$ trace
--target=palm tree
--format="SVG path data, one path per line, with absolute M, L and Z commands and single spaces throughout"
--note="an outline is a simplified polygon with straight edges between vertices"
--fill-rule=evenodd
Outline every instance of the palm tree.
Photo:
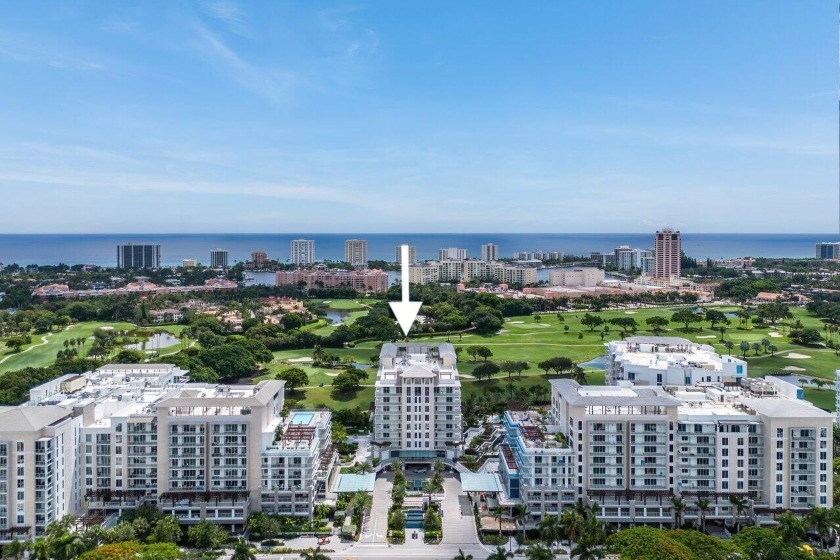
M 366 462 L 359 463 L 354 467 L 355 473 L 360 474 L 368 474 L 373 472 L 374 468 L 370 462 L 364 461 Z
M 742 351 L 744 360 L 746 358 L 746 354 L 749 350 L 750 349 L 750 345 L 749 343 L 745 341 L 741 341 L 739 345 L 739 349 Z
M 765 352 L 766 353 L 770 344 L 770 341 L 766 338 L 762 338 L 760 342 L 760 343 L 763 347 Z
M 703 498 L 699 498 L 695 504 L 698 510 L 700 519 L 700 531 L 705 533 L 705 525 L 706 515 L 710 508 L 710 504 L 709 500 Z
M 77 533 L 66 532 L 55 537 L 50 544 L 51 556 L 52 560 L 73 560 L 83 552 L 83 545 L 81 540 L 81 536 Z
M 256 560 L 256 556 L 245 541 L 239 538 L 234 546 L 233 553 L 230 560 Z
M 497 546 L 496 550 L 488 556 L 486 560 L 507 560 L 513 558 L 514 554 L 501 546 Z
M 758 353 L 761 348 L 761 344 L 758 342 L 753 342 L 751 346 L 756 355 L 758 355 Z
M 554 556 L 553 551 L 544 544 L 539 543 L 528 547 L 525 554 L 528 560 L 553 560 Z
M 524 536 L 524 531 L 525 521 L 528 516 L 528 512 L 526 507 L 522 504 L 517 504 L 513 510 L 512 515 L 513 518 L 517 524 L 521 522 L 521 531 Z
M 23 554 L 27 547 L 27 543 L 22 542 L 14 538 L 9 544 L 3 547 L 2 554 L 4 558 L 11 558 L 15 560 L 20 560 Z
M 678 529 L 681 525 L 680 523 L 683 512 L 685 509 L 685 504 L 680 498 L 676 497 L 672 497 L 671 500 L 673 506 L 674 516 L 674 529 Z
M 794 515 L 789 511 L 784 513 L 777 518 L 777 531 L 783 542 L 795 547 L 800 545 L 806 534 L 803 520 L 799 517 Z
M 733 517 L 733 523 L 736 529 L 736 534 L 740 529 L 740 517 L 746 508 L 747 507 L 747 503 L 746 499 L 734 494 L 729 496 L 729 503 L 730 501 Z
M 470 554 L 465 554 L 459 547 L 459 554 L 454 557 L 453 560 L 473 560 L 473 556 Z
M 303 560 L 330 560 L 328 556 L 320 551 L 321 547 L 319 546 L 314 549 L 309 549 L 299 554 Z
M 771 343 L 768 347 L 769 352 L 770 350 L 771 356 L 774 356 L 775 352 L 778 351 L 778 347 L 772 344 Z
M 805 517 L 805 523 L 808 527 L 813 528 L 820 538 L 821 548 L 825 550 L 825 542 L 831 531 L 837 524 L 833 516 L 830 511 L 823 507 L 811 507 Z
M 729 355 L 731 355 L 731 352 L 734 347 L 734 342 L 730 341 L 732 340 L 728 340 L 724 342 L 724 344 L 727 349 Z
M 433 462 L 432 467 L 435 472 L 442 473 L 445 469 L 445 462 L 441 459 L 437 459 Z
M 50 560 L 49 543 L 47 539 L 43 538 L 39 538 L 32 542 L 31 547 L 32 553 L 30 557 L 32 560 Z
M 603 558 L 605 554 L 603 550 L 599 548 L 594 544 L 587 541 L 580 541 L 572 550 L 570 556 L 579 560 L 598 560 Z
M 558 519 L 552 515 L 547 515 L 540 520 L 537 527 L 539 532 L 540 538 L 543 541 L 551 548 L 555 542 L 559 540 L 559 528 Z
M 499 523 L 499 535 L 503 534 L 502 533 L 502 520 L 505 513 L 504 508 L 500 505 L 496 505 L 492 510 L 492 514 L 494 518 L 498 519 Z

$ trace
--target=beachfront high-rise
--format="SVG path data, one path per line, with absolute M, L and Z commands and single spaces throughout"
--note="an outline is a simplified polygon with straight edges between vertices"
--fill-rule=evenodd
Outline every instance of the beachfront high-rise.
M 117 245 L 117 268 L 128 269 L 153 269 L 160 268 L 160 245 L 156 244 L 135 244 L 130 243 Z
M 438 254 L 438 260 L 443 261 L 445 260 L 458 261 L 468 260 L 468 250 L 461 248 L 449 247 L 451 248 L 443 248 L 439 249 Z
M 840 260 L 840 242 L 821 242 L 816 244 L 816 258 L 826 260 Z
M 461 402 L 461 387 L 454 347 L 449 343 L 412 343 L 383 344 L 375 385 L 375 409 L 373 419 L 373 438 L 372 442 L 374 456 L 386 461 L 397 457 L 404 462 L 429 462 L 439 459 L 454 460 L 463 454 Z
M 416 246 L 409 246 L 409 264 L 413 264 L 417 262 L 416 253 Z M 395 247 L 395 262 L 398 264 L 402 264 L 401 244 Z
M 367 240 L 357 239 L 350 239 L 345 241 L 345 261 L 355 267 L 366 267 L 368 263 L 368 244 Z
M 311 265 L 315 262 L 314 253 L 314 241 L 305 239 L 296 239 L 291 241 L 291 263 L 301 266 L 307 266 Z
M 481 260 L 486 261 L 494 261 L 498 260 L 498 246 L 493 243 L 489 243 L 481 245 Z
M 227 268 L 229 260 L 229 254 L 227 250 L 223 249 L 213 249 L 210 253 L 210 268 Z
M 680 232 L 669 228 L 664 229 L 656 232 L 655 236 L 654 259 L 655 264 L 654 269 L 654 277 L 664 279 L 668 279 L 681 276 L 681 236 Z

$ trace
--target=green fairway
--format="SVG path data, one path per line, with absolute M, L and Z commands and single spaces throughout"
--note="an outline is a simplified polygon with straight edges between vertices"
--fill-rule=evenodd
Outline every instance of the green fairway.
M 314 303 L 326 304 L 330 309 L 351 311 L 367 309 L 370 305 L 379 301 L 381 301 L 376 299 L 363 298 L 359 299 L 345 299 L 323 300 L 309 300 Z
M 64 349 L 63 341 L 82 337 L 86 338 L 91 337 L 94 331 L 102 327 L 110 327 L 116 330 L 129 330 L 137 328 L 135 324 L 127 323 L 103 322 L 85 322 L 72 325 L 59 332 L 55 332 L 44 335 L 32 335 L 33 344 L 24 347 L 20 353 L 16 353 L 9 351 L 0 354 L 0 360 L 4 360 L 0 365 L 0 373 L 30 367 L 44 367 L 52 365 L 55 361 L 57 352 Z
M 544 372 L 536 367 L 539 362 L 555 356 L 565 356 L 580 364 L 604 354 L 604 342 L 621 338 L 621 328 L 608 324 L 609 331 L 602 341 L 600 334 L 602 327 L 591 330 L 580 323 L 586 312 L 562 313 L 562 322 L 555 313 L 507 318 L 500 333 L 492 336 L 481 336 L 470 333 L 448 336 L 444 334 L 417 339 L 423 341 L 452 342 L 456 347 L 485 346 L 494 354 L 488 359 L 498 362 L 506 360 L 525 360 L 531 367 L 518 378 L 515 374 L 509 381 L 515 385 L 529 386 L 547 382 Z M 805 347 L 793 344 L 787 338 L 788 326 L 738 328 L 738 319 L 734 318 L 724 335 L 724 340 L 731 340 L 735 345 L 732 354 L 741 356 L 738 346 L 741 341 L 756 342 L 766 339 L 778 348 L 775 357 L 761 348 L 757 357 L 751 348 L 747 356 L 750 377 L 778 371 L 800 373 L 833 380 L 835 369 L 840 369 L 840 360 L 831 349 Z M 328 372 L 304 365 L 314 386 L 324 382 L 324 386 L 308 389 L 300 404 L 309 406 L 368 407 L 372 399 L 370 388 L 365 388 L 349 401 L 333 401 L 329 387 L 331 377 Z M 507 390 L 508 383 L 507 374 L 501 373 L 489 380 L 476 381 L 470 374 L 481 361 L 473 361 L 466 352 L 462 352 L 458 363 L 462 378 L 464 395 L 490 390 Z M 689 332 L 684 332 L 682 325 L 671 323 L 660 335 L 682 337 L 700 343 L 711 344 L 722 354 L 728 353 L 718 331 L 712 331 L 706 322 L 693 325 Z M 620 317 L 633 317 L 639 323 L 637 335 L 653 335 L 645 323 L 646 318 L 654 316 L 670 317 L 677 310 L 673 308 L 604 311 L 596 314 L 606 321 Z M 378 353 L 377 342 L 363 342 L 352 348 L 328 350 L 344 358 L 349 355 L 356 361 L 368 363 Z M 806 397 L 824 408 L 834 409 L 833 392 L 806 389 Z M 807 327 L 823 329 L 819 319 L 808 315 L 803 309 L 793 308 L 794 320 L 799 320 Z M 312 350 L 274 352 L 278 361 L 312 356 Z M 604 384 L 604 371 L 587 369 L 587 383 Z M 349 300 L 333 300 L 329 305 L 349 306 L 355 303 Z M 376 368 L 369 368 L 368 383 L 373 383 Z M 724 313 L 738 308 L 718 307 Z M 801 368 L 802 372 L 791 370 L 790 366 Z M 316 332 L 320 334 L 331 327 L 325 327 Z M 271 369 L 286 367 L 274 364 Z
M 836 394 L 834 390 L 826 389 L 804 388 L 805 398 L 816 406 L 832 412 L 836 412 Z

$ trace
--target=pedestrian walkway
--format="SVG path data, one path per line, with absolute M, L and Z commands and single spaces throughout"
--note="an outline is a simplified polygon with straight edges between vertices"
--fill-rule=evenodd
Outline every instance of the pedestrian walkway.
M 442 545 L 475 545 L 479 543 L 471 506 L 468 497 L 462 493 L 461 483 L 456 477 L 448 476 L 444 479 L 445 498 L 442 503 L 443 521 L 444 531 Z
M 391 502 L 391 498 L 390 494 L 392 487 L 392 483 L 390 479 L 380 475 L 375 482 L 372 498 L 372 504 L 370 514 L 366 518 L 362 528 L 362 535 L 359 541 L 361 543 L 387 545 L 388 517 L 388 512 Z

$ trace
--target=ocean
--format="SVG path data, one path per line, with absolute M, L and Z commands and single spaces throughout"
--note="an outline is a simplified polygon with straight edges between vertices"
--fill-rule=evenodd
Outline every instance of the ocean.
M 416 246 L 418 260 L 436 258 L 438 249 L 448 247 L 466 248 L 470 257 L 479 257 L 481 243 L 496 243 L 501 257 L 507 257 L 518 251 L 561 251 L 567 254 L 586 255 L 594 251 L 608 252 L 621 245 L 628 245 L 635 248 L 652 248 L 654 234 L 548 234 L 544 233 L 518 234 L 223 234 L 128 234 L 42 234 L 0 235 L 0 263 L 25 265 L 76 264 L 116 266 L 116 245 L 124 243 L 160 243 L 162 266 L 180 265 L 182 259 L 189 258 L 208 264 L 211 249 L 220 248 L 229 250 L 231 262 L 248 260 L 252 251 L 265 251 L 271 259 L 287 262 L 290 255 L 290 240 L 300 238 L 315 240 L 315 259 L 343 260 L 344 240 L 356 238 L 368 240 L 369 259 L 395 260 L 395 246 L 405 243 Z M 683 233 L 682 245 L 685 253 L 694 258 L 776 257 L 799 258 L 814 256 L 816 242 L 839 240 L 838 234 L 711 234 Z

